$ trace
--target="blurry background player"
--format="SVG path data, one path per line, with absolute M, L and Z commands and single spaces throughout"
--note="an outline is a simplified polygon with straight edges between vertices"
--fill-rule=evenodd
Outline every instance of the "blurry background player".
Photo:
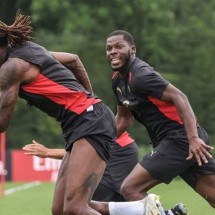
M 116 140 L 117 144 L 114 145 L 111 151 L 111 156 L 107 164 L 105 171 L 101 180 L 93 195 L 92 199 L 99 201 L 123 201 L 125 200 L 120 193 L 120 187 L 124 179 L 128 175 L 138 162 L 138 150 L 137 145 L 127 132 L 125 132 Z M 33 140 L 32 143 L 24 146 L 23 149 L 26 155 L 34 155 L 43 158 L 49 158 L 62 159 L 65 154 L 65 149 L 54 149 L 48 148 L 41 144 Z

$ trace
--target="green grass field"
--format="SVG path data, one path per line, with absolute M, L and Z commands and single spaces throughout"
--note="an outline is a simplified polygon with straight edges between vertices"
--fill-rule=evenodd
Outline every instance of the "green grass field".
M 6 190 L 13 188 L 21 188 L 1 198 L 0 199 L 0 214 L 3 215 L 51 215 L 50 209 L 53 195 L 54 187 L 54 183 L 45 183 L 35 184 L 31 187 L 24 185 L 24 187 L 22 183 L 6 183 Z M 153 193 L 160 194 L 162 203 L 165 208 L 169 208 L 177 202 L 181 202 L 185 203 L 189 211 L 189 215 L 215 215 L 215 209 L 212 209 L 205 200 L 204 200 L 182 181 L 176 178 L 170 185 L 160 185 L 150 191 Z
M 176 179 L 173 181 L 168 185 L 163 184 L 156 187 L 150 191 L 160 195 L 161 197 L 161 201 L 165 209 L 168 208 L 172 207 L 175 203 L 181 202 L 185 204 L 187 206 L 188 212 L 189 215 L 215 215 L 215 209 L 214 209 L 199 195 L 182 180 L 178 179 Z

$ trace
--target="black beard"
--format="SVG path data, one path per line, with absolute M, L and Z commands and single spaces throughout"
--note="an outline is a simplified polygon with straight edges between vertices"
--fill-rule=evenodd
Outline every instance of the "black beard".
M 128 68 L 130 64 L 131 59 L 131 55 L 130 50 L 129 50 L 125 58 L 125 63 L 119 68 L 112 68 L 113 71 L 118 71 L 122 74 L 125 73 Z

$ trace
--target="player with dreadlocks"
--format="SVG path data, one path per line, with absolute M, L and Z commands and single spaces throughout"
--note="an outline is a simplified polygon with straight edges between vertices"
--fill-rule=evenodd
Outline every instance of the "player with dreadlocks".
M 88 206 L 91 197 L 101 178 L 110 155 L 111 146 L 115 144 L 116 130 L 114 115 L 110 110 L 98 97 L 93 94 L 90 82 L 87 74 L 85 70 L 74 70 L 70 71 L 64 64 L 70 68 L 74 62 L 74 57 L 67 53 L 48 52 L 44 47 L 30 41 L 33 30 L 31 26 L 30 16 L 21 15 L 18 10 L 14 24 L 9 26 L 0 21 L 0 127 L 0 132 L 4 132 L 8 128 L 10 120 L 16 104 L 18 97 L 25 99 L 29 106 L 35 106 L 60 122 L 65 141 L 65 148 L 66 152 L 60 169 L 55 191 L 53 202 L 52 212 L 54 215 L 63 214 L 100 214 Z M 74 74 L 77 71 L 79 72 L 77 80 Z
M 14 24 L 9 26 L 0 21 L 0 128 L 0 132 L 6 131 L 9 125 L 18 97 L 26 100 L 29 106 L 34 106 L 56 119 L 61 125 L 65 141 L 65 149 L 66 153 L 62 161 L 56 185 L 52 207 L 52 215 L 70 214 L 81 215 L 98 215 L 100 213 L 90 207 L 89 204 L 93 194 L 101 178 L 115 143 L 116 135 L 116 127 L 114 115 L 111 111 L 92 91 L 91 85 L 85 69 L 73 69 L 74 57 L 67 53 L 49 52 L 43 47 L 35 43 L 30 41 L 32 32 L 30 17 L 21 15 L 18 10 Z M 143 215 L 161 215 L 165 214 L 157 196 L 152 194 L 138 203 L 144 208 Z M 132 207 L 130 214 L 135 214 L 136 207 Z M 75 65 L 80 68 L 81 64 Z
M 12 45 L 15 44 L 20 44 L 25 41 L 28 41 L 32 39 L 31 35 L 33 30 L 32 26 L 30 25 L 31 23 L 30 16 L 24 16 L 20 14 L 20 10 L 17 11 L 19 12 L 17 12 L 14 24 L 10 25 L 6 25 L 4 22 L 0 21 L 0 36 L 1 40 L 0 41 L 1 42 L 0 44 L 3 45 L 3 44 L 8 45 L 8 43 Z

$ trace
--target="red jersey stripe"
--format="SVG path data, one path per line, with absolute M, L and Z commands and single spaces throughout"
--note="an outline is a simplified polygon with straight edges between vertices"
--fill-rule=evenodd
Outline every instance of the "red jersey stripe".
M 148 97 L 148 98 L 160 111 L 162 113 L 167 117 L 172 120 L 178 122 L 179 124 L 183 124 L 183 123 L 180 117 L 177 112 L 176 107 L 174 105 L 164 101 L 162 101 L 153 97 L 149 96 Z
M 56 103 L 64 106 L 65 108 L 74 112 L 77 114 L 81 114 L 83 112 L 90 106 L 101 101 L 100 99 L 92 98 L 87 98 L 87 96 L 85 93 L 72 90 L 51 80 L 47 78 L 41 74 L 39 74 L 35 80 L 31 83 L 27 85 L 21 87 L 24 91 L 35 94 L 42 95 L 48 98 Z

